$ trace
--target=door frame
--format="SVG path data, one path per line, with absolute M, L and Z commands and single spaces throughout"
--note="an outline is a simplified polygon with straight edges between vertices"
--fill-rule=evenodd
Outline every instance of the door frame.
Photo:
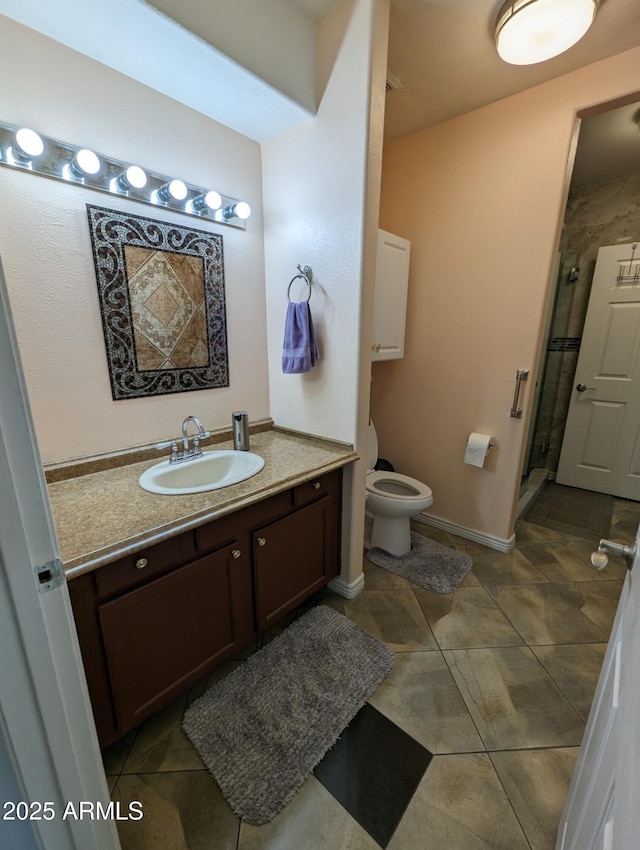
M 2 266 L 0 261 L 0 492 L 2 499 L 0 514 L 0 645 L 2 649 L 2 674 L 0 678 L 0 718 L 12 769 L 27 804 L 53 802 L 53 819 L 27 821 L 37 845 L 58 850 L 117 850 L 120 846 L 114 820 L 62 818 L 67 802 L 109 802 L 109 794 L 96 735 L 66 582 L 62 576 L 59 550 L 25 385 Z M 51 566 L 53 581 L 40 588 L 34 568 L 44 565 Z

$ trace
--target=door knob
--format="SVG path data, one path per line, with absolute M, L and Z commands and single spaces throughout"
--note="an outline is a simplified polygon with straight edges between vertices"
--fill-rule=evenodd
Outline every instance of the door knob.
M 586 391 L 594 391 L 597 389 L 593 387 L 588 387 L 585 383 L 580 383 L 576 385 L 576 391 L 582 393 Z
M 629 569 L 631 569 L 635 558 L 637 549 L 636 544 L 629 545 L 619 544 L 605 539 L 601 539 L 597 551 L 593 552 L 591 556 L 591 562 L 595 569 L 600 570 L 604 569 L 608 563 L 610 554 L 618 555 L 625 558 Z

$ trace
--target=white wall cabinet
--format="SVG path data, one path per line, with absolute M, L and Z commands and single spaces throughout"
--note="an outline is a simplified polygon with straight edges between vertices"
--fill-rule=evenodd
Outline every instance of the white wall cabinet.
M 378 233 L 373 332 L 372 360 L 377 361 L 403 358 L 404 348 L 410 249 L 410 241 L 379 229 Z

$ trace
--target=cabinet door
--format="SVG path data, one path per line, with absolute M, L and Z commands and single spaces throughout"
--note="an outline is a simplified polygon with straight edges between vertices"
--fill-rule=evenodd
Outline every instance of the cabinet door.
M 157 710 L 174 696 L 194 682 L 233 650 L 237 642 L 245 637 L 238 635 L 233 612 L 233 571 L 241 567 L 241 562 L 248 559 L 248 553 L 233 557 L 239 550 L 229 546 L 98 607 L 113 698 L 119 731 L 123 733 Z
M 404 357 L 404 348 L 410 249 L 410 241 L 379 229 L 378 238 L 374 311 L 373 342 L 372 360 L 398 359 Z
M 339 546 L 337 507 L 335 500 L 327 496 L 255 532 L 253 538 L 257 622 L 260 632 L 265 629 L 336 575 L 338 570 Z

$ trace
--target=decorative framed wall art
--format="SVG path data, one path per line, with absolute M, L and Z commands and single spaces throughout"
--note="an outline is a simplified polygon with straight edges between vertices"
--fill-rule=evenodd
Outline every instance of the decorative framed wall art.
M 117 400 L 229 386 L 223 246 L 222 236 L 178 225 L 87 204 L 94 261 L 113 399 Z

